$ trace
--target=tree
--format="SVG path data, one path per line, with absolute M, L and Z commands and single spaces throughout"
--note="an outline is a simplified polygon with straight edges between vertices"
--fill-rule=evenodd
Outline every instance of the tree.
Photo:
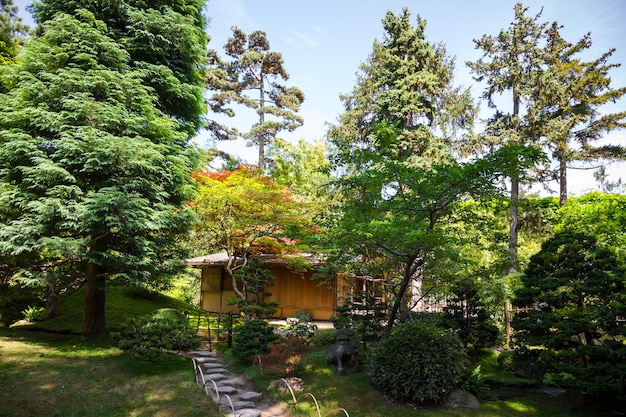
M 262 266 L 250 261 L 257 256 L 264 254 L 282 254 L 296 251 L 298 232 L 308 227 L 308 221 L 299 213 L 299 205 L 291 199 L 289 191 L 260 173 L 258 169 L 242 166 L 238 170 L 196 174 L 199 196 L 192 202 L 201 222 L 195 230 L 197 251 L 225 251 L 228 257 L 225 270 L 231 280 L 240 305 L 248 304 L 246 300 L 254 298 L 259 302 L 255 305 L 261 306 L 267 297 L 264 290 L 272 283 Z
M 85 9 L 94 14 L 95 18 L 106 23 L 106 35 L 123 46 L 130 55 L 129 65 L 140 72 L 143 84 L 151 88 L 159 99 L 154 103 L 162 113 L 177 122 L 178 128 L 189 137 L 194 136 L 202 124 L 202 116 L 206 111 L 203 96 L 207 58 L 206 53 L 207 36 L 204 30 L 206 26 L 206 19 L 203 14 L 204 0 L 180 0 L 163 2 L 135 0 L 97 2 L 82 0 L 35 0 L 32 6 L 38 25 L 55 18 L 58 13 L 74 14 L 76 10 Z
M 397 151 L 403 147 L 394 127 L 383 123 L 375 126 L 376 148 L 367 150 L 356 150 L 344 156 L 349 158 L 353 155 L 360 161 L 363 167 L 358 173 L 346 174 L 335 183 L 344 199 L 336 205 L 325 235 L 327 261 L 351 274 L 371 280 L 383 277 L 391 307 L 388 322 L 388 330 L 394 326 L 397 318 L 421 301 L 420 287 L 427 267 L 437 253 L 444 253 L 450 239 L 442 225 L 449 216 L 454 205 L 467 196 L 483 197 L 496 195 L 497 180 L 504 175 L 514 175 L 509 169 L 519 169 L 512 161 L 520 161 L 525 168 L 534 162 L 538 152 L 521 148 L 505 147 L 483 158 L 464 163 L 452 162 L 433 164 L 428 168 L 419 168 L 405 165 L 403 157 L 397 158 Z
M 187 145 L 188 136 L 180 131 L 178 121 L 163 115 L 152 89 L 144 84 L 145 71 L 132 65 L 128 52 L 110 36 L 106 25 L 87 10 L 77 10 L 75 15 L 60 13 L 42 24 L 40 36 L 31 40 L 19 56 L 21 63 L 15 66 L 15 87 L 1 97 L 0 105 L 0 206 L 4 222 L 0 225 L 0 253 L 22 267 L 22 276 L 44 278 L 52 268 L 59 269 L 66 277 L 83 280 L 85 288 L 83 334 L 89 336 L 105 333 L 105 288 L 107 281 L 138 284 L 152 281 L 178 269 L 182 255 L 176 243 L 179 235 L 187 230 L 194 221 L 194 214 L 185 204 L 194 194 L 189 175 L 196 163 L 196 151 Z
M 568 164 L 575 161 L 587 161 L 621 159 L 626 159 L 626 146 L 611 144 L 595 146 L 595 142 L 603 138 L 603 134 L 626 126 L 626 111 L 615 113 L 601 114 L 602 107 L 611 102 L 615 102 L 626 94 L 626 87 L 614 89 L 610 86 L 609 70 L 620 65 L 607 62 L 616 49 L 611 49 L 596 59 L 588 62 L 582 61 L 579 55 L 591 47 L 591 36 L 589 32 L 575 44 L 571 44 L 561 37 L 559 32 L 561 28 L 555 21 L 546 32 L 547 42 L 545 50 L 545 68 L 542 72 L 540 80 L 542 88 L 535 91 L 533 99 L 537 104 L 537 112 L 535 123 L 542 128 L 547 148 L 558 165 L 556 176 L 559 182 L 561 206 L 567 203 L 567 172 Z
M 288 80 L 289 76 L 283 65 L 282 54 L 270 50 L 270 44 L 264 31 L 255 31 L 247 35 L 240 28 L 232 27 L 233 35 L 224 46 L 226 54 L 233 61 L 223 61 L 215 54 L 211 54 L 212 76 L 207 78 L 207 89 L 215 92 L 209 100 L 220 109 L 232 101 L 257 111 L 258 120 L 243 137 L 259 147 L 258 165 L 261 170 L 265 169 L 265 147 L 274 141 L 279 132 L 284 130 L 292 131 L 303 124 L 302 118 L 296 114 L 304 100 L 304 94 L 300 89 L 279 84 L 277 79 Z M 218 133 L 217 138 L 230 137 L 234 131 L 230 130 L 226 135 Z M 216 126 L 216 131 L 221 133 L 225 130 L 222 126 Z M 230 116 L 234 115 L 234 111 L 225 111 Z
M 626 366 L 623 359 L 626 354 L 626 346 L 623 342 L 626 331 L 623 321 L 626 311 L 626 282 L 624 266 L 612 251 L 602 246 L 595 237 L 581 233 L 562 232 L 557 234 L 543 244 L 540 252 L 533 256 L 522 277 L 523 287 L 516 292 L 515 306 L 531 308 L 526 312 L 519 313 L 513 321 L 516 343 L 518 347 L 517 357 L 521 366 L 552 383 L 594 394 L 608 394 L 616 398 L 624 399 L 626 392 L 624 381 Z
M 350 152 L 350 148 L 372 147 L 372 131 L 374 126 L 383 120 L 399 128 L 397 156 L 404 158 L 407 164 L 415 166 L 427 166 L 431 163 L 450 159 L 450 152 L 457 130 L 471 127 L 475 112 L 469 91 L 453 85 L 454 60 L 446 55 L 445 46 L 432 44 L 425 37 L 426 21 L 418 15 L 415 28 L 410 23 L 411 12 L 405 7 L 398 16 L 389 10 L 382 21 L 385 35 L 382 41 L 374 40 L 373 50 L 366 62 L 361 64 L 356 84 L 351 93 L 341 96 L 345 111 L 339 118 L 339 124 L 330 128 L 328 136 L 332 144 L 337 148 L 335 153 Z M 362 165 L 355 159 L 350 166 L 355 169 Z
M 23 44 L 25 39 L 30 34 L 30 28 L 22 23 L 22 19 L 18 15 L 18 8 L 14 6 L 12 0 L 0 0 L 0 65 L 6 65 L 14 63 L 14 59 L 17 54 L 19 47 Z
M 531 17 L 526 16 L 528 9 L 518 2 L 514 7 L 515 19 L 508 29 L 500 31 L 498 35 L 484 35 L 479 39 L 474 41 L 477 47 L 483 51 L 483 57 L 475 62 L 466 63 L 475 74 L 475 80 L 487 83 L 482 97 L 487 100 L 489 107 L 497 109 L 496 114 L 488 123 L 485 134 L 480 136 L 480 146 L 488 149 L 505 144 L 523 145 L 536 143 L 541 133 L 532 130 L 533 126 L 528 120 L 527 114 L 533 112 L 531 97 L 536 88 L 539 69 L 544 56 L 540 44 L 546 24 L 539 21 L 541 13 Z M 509 246 L 511 266 L 510 273 L 518 272 L 518 243 L 519 219 L 520 177 L 511 177 L 510 182 Z M 508 112 L 497 108 L 495 98 L 506 92 L 510 92 L 512 97 L 512 109 Z

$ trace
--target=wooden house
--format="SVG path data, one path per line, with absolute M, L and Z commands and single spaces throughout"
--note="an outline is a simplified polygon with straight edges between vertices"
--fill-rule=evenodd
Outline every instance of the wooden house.
M 303 309 L 313 320 L 328 320 L 334 315 L 339 296 L 336 277 L 329 283 L 325 283 L 312 279 L 315 269 L 320 263 L 312 256 L 308 254 L 301 254 L 297 256 L 305 259 L 311 267 L 305 272 L 297 272 L 287 258 L 283 255 L 257 255 L 265 261 L 264 267 L 270 271 L 274 278 L 274 284 L 267 290 L 273 294 L 268 299 L 279 303 L 275 318 L 284 318 L 291 317 Z M 202 270 L 201 292 L 201 305 L 204 310 L 212 312 L 239 312 L 237 306 L 229 305 L 228 300 L 236 296 L 233 290 L 232 281 L 225 269 L 228 259 L 226 252 L 188 259 L 187 264 Z

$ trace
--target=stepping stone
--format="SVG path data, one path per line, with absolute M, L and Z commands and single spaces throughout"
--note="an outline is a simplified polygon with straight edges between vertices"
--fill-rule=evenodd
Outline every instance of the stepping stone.
M 203 376 L 206 382 L 207 381 L 212 380 L 218 382 L 216 381 L 221 381 L 228 378 L 228 376 L 224 374 L 218 373 L 212 373 L 210 374 L 204 374 Z
M 205 367 L 204 371 L 211 373 L 224 374 L 228 374 L 228 370 L 222 367 L 218 368 L 212 368 L 206 369 Z
M 208 351 L 195 351 L 191 352 L 191 355 L 197 357 L 211 357 L 215 358 L 217 357 L 217 353 L 216 352 Z
M 202 363 L 202 367 L 207 370 L 210 369 L 223 368 L 223 364 L 217 362 L 214 362 L 210 363 Z
M 238 392 L 237 388 L 230 386 L 217 386 L 217 390 L 219 394 L 226 394 L 230 395 Z M 215 387 L 210 387 L 211 391 L 215 391 Z M 209 387 L 208 384 L 207 387 Z
M 251 392 L 245 392 L 240 394 L 239 398 L 242 400 L 247 401 L 256 401 L 261 399 L 262 398 L 262 394 L 257 392 L 253 392 L 249 391 Z
M 247 408 L 243 409 L 237 410 L 235 412 L 231 412 L 225 415 L 228 417 L 259 417 L 261 413 L 261 411 L 257 409 L 251 408 Z
M 194 357 L 194 359 L 197 363 L 202 364 L 210 363 L 214 363 L 218 360 L 216 357 L 208 356 L 197 356 L 199 357 Z
M 237 410 L 248 408 L 253 408 L 255 407 L 255 403 L 250 401 L 236 401 L 232 402 L 232 408 L 231 405 L 228 401 L 222 401 L 220 405 L 220 408 L 224 411 L 228 411 Z
M 222 385 L 235 387 L 240 388 L 241 388 L 245 385 L 245 381 L 241 378 L 233 378 L 229 379 L 220 381 Z

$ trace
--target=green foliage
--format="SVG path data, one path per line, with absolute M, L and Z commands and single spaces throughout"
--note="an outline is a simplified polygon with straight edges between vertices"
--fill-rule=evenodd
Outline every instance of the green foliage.
M 279 338 L 274 332 L 272 327 L 265 320 L 247 320 L 244 324 L 235 328 L 234 332 L 232 352 L 233 356 L 245 364 L 251 364 L 256 356 L 266 354 L 270 352 L 269 345 Z
M 414 322 L 399 325 L 388 334 L 368 356 L 368 374 L 374 386 L 384 394 L 398 401 L 416 404 L 433 401 L 440 402 L 447 393 L 455 387 L 467 363 L 467 358 L 462 344 L 456 335 L 426 323 Z
M 560 232 L 544 243 L 540 252 L 533 256 L 522 278 L 523 287 L 516 292 L 515 306 L 530 308 L 516 315 L 512 324 L 515 329 L 516 363 L 532 374 L 563 386 L 595 394 L 609 395 L 620 399 L 625 399 L 626 351 L 626 328 L 622 318 L 626 316 L 626 276 L 624 266 L 612 251 L 601 246 L 594 237 L 579 233 Z
M 294 317 L 287 319 L 288 327 L 286 331 L 288 335 L 297 337 L 306 343 L 310 342 L 310 341 L 315 334 L 317 327 L 316 323 L 311 322 L 308 315 L 304 310 L 300 310 L 299 312 L 294 315 Z
M 479 349 L 496 345 L 499 340 L 499 332 L 497 327 L 492 322 L 478 294 L 479 289 L 477 283 L 471 280 L 464 280 L 453 285 L 451 290 L 452 296 L 448 299 L 444 317 L 445 326 L 454 330 L 465 344 L 466 348 Z
M 498 356 L 497 361 L 498 367 L 503 370 L 509 371 L 513 370 L 513 363 L 515 352 L 511 350 L 506 350 L 501 352 Z
M 264 261 L 257 257 L 252 257 L 247 264 L 236 272 L 235 277 L 243 287 L 241 291 L 246 296 L 232 298 L 228 300 L 229 305 L 235 305 L 239 307 L 240 312 L 244 314 L 248 318 L 264 319 L 273 316 L 278 306 L 277 302 L 267 299 L 273 294 L 266 289 L 272 286 L 274 281 L 274 277 L 268 269 L 264 268 Z
M 25 288 L 20 286 L 7 283 L 0 283 L 0 328 L 4 327 L 8 327 L 15 322 L 23 318 L 23 314 L 22 311 L 30 305 L 39 301 L 36 290 L 35 292 L 32 288 Z
M 364 343 L 379 340 L 383 333 L 384 324 L 387 318 L 388 305 L 379 298 L 381 297 L 376 297 L 366 290 L 363 294 L 346 299 L 342 305 L 336 307 L 337 315 L 331 317 L 330 319 L 336 329 L 345 328 L 354 329 Z
M 485 389 L 485 383 L 483 375 L 481 372 L 481 364 L 473 368 L 468 368 L 464 370 L 459 379 L 458 383 L 458 387 L 462 389 L 470 392 L 474 394 L 474 395 L 478 395 L 481 391 Z
M 46 315 L 46 310 L 44 307 L 34 306 L 29 306 L 24 310 L 22 312 L 25 319 L 30 322 L 41 321 L 45 319 Z
M 120 331 L 111 333 L 114 345 L 130 354 L 137 359 L 156 362 L 164 352 L 177 352 L 190 350 L 200 346 L 200 337 L 190 328 L 186 318 L 181 312 L 170 308 L 158 309 L 150 315 L 131 319 L 121 325 Z

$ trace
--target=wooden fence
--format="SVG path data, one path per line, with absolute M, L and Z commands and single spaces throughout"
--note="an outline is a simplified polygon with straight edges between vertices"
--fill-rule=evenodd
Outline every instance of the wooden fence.
M 197 332 L 205 342 L 207 342 L 210 350 L 213 351 L 215 346 L 222 344 L 226 344 L 229 349 L 232 345 L 233 324 L 240 316 L 232 313 L 201 311 L 203 312 L 185 312 L 190 324 L 195 327 Z

